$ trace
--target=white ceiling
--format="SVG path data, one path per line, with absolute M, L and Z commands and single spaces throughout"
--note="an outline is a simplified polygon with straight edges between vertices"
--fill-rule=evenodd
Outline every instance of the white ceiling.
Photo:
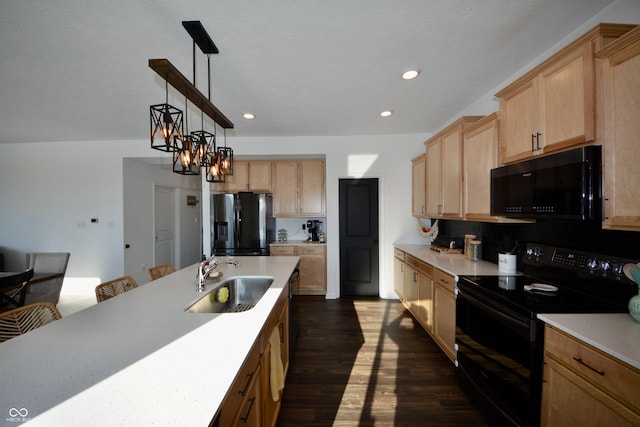
M 164 82 L 148 66 L 148 58 L 168 58 L 187 78 L 192 79 L 192 42 L 180 21 L 200 20 L 221 52 L 211 57 L 212 101 L 236 126 L 231 136 L 304 136 L 419 133 L 435 132 L 450 118 L 495 87 L 614 1 L 608 0 L 261 0 L 0 0 L 0 143 L 14 142 L 146 139 L 149 132 L 149 105 L 164 102 Z M 197 50 L 197 87 L 207 95 L 206 56 Z M 423 71 L 415 81 L 403 81 L 400 73 L 415 66 Z M 169 102 L 184 110 L 184 99 L 174 91 Z M 199 112 L 190 110 L 191 131 L 200 125 Z M 378 112 L 391 108 L 395 114 L 383 120 Z M 242 113 L 252 111 L 257 117 L 252 122 L 242 118 Z

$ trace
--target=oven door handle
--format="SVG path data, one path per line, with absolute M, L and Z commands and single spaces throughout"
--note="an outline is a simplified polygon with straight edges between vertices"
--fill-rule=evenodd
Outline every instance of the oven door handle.
M 530 341 L 535 340 L 535 325 L 531 322 L 518 319 L 493 308 L 479 299 L 458 288 L 458 299 L 461 295 L 462 298 L 467 300 L 490 315 L 516 327 L 528 331 Z

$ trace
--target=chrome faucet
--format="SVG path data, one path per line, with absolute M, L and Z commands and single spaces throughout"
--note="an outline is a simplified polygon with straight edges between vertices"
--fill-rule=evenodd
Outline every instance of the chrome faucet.
M 216 269 L 218 265 L 214 255 L 209 258 L 204 260 L 199 264 L 198 273 L 197 292 L 201 292 L 205 291 L 205 281 L 208 276 Z

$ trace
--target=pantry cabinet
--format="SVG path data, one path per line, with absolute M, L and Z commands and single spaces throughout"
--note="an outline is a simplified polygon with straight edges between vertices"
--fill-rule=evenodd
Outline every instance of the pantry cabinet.
M 602 81 L 603 145 L 603 201 L 604 207 L 603 228 L 640 231 L 640 169 L 638 161 L 640 155 L 640 26 L 596 53 L 602 77 Z
M 426 213 L 426 166 L 425 155 L 423 154 L 411 160 L 412 162 L 412 215 L 415 217 L 425 217 Z
M 261 192 L 268 193 L 272 192 L 272 161 L 252 160 L 248 161 L 242 160 L 235 160 L 233 166 L 233 175 L 225 177 L 225 182 L 223 187 L 226 192 L 243 192 L 247 191 L 259 193 Z
M 434 218 L 462 219 L 463 154 L 463 131 L 466 126 L 482 118 L 481 116 L 463 116 L 435 136 L 426 141 L 426 216 Z
M 496 94 L 500 101 L 500 164 L 514 162 L 589 142 L 595 140 L 595 80 L 594 51 L 612 39 L 620 36 L 633 27 L 625 25 L 600 24 L 501 91 Z
M 541 417 L 541 426 L 564 426 L 568 425 L 591 426 L 640 426 L 640 371 L 600 351 L 581 341 L 547 325 L 545 331 L 545 346 Z
M 275 161 L 273 165 L 273 208 L 275 217 L 326 217 L 325 196 L 325 160 L 294 160 L 292 161 Z

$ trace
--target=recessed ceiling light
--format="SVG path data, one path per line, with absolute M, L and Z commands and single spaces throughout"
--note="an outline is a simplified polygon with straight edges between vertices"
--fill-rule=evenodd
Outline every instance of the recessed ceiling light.
M 392 115 L 393 114 L 393 110 L 385 110 L 380 113 L 380 116 L 384 117 L 388 117 Z
M 249 119 L 250 120 L 255 118 L 255 115 L 252 113 L 244 113 L 243 116 L 245 119 Z
M 406 80 L 410 80 L 415 78 L 420 74 L 420 70 L 418 69 L 410 69 L 412 70 L 408 70 L 402 74 L 402 78 Z

